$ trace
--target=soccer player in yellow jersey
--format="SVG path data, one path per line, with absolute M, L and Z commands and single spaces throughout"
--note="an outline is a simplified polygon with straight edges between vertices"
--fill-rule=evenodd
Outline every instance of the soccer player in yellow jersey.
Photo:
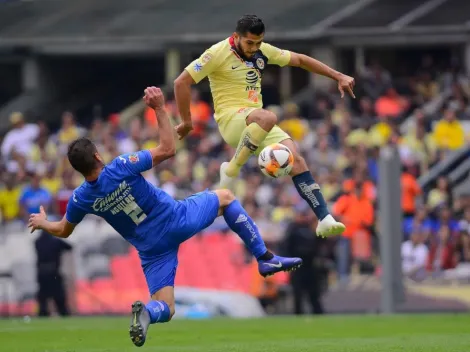
M 353 96 L 354 79 L 336 71 L 324 64 L 308 56 L 280 49 L 263 42 L 265 27 L 261 19 L 254 15 L 246 15 L 238 20 L 236 30 L 232 36 L 212 46 L 186 68 L 175 81 L 174 92 L 182 123 L 175 127 L 180 139 L 185 137 L 192 129 L 190 110 L 190 97 L 191 85 L 198 83 L 205 77 L 209 78 L 215 109 L 215 118 L 222 136 L 227 143 L 236 149 L 236 153 L 230 162 L 222 163 L 220 171 L 220 188 L 228 188 L 250 156 L 262 150 L 265 146 L 275 143 L 283 143 L 293 152 L 295 162 L 291 174 L 295 186 L 302 198 L 306 200 L 320 221 L 317 228 L 317 236 L 339 235 L 344 232 L 345 226 L 330 215 L 325 201 L 304 160 L 298 153 L 290 136 L 277 126 L 277 116 L 263 108 L 261 89 L 261 78 L 264 70 L 268 64 L 300 67 L 308 71 L 326 76 L 337 81 L 341 97 L 346 92 Z

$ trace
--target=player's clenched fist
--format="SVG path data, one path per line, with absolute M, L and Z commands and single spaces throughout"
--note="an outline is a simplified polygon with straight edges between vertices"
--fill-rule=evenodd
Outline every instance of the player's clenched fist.
M 346 75 L 341 75 L 339 79 L 338 80 L 338 90 L 339 90 L 341 94 L 341 98 L 345 97 L 344 96 L 345 91 L 347 91 L 351 97 L 355 98 L 355 96 L 353 92 L 353 87 L 354 89 L 355 82 L 354 78 Z
M 175 129 L 178 135 L 179 139 L 180 140 L 187 136 L 193 129 L 192 123 L 187 123 L 183 122 L 176 126 L 175 125 Z
M 147 87 L 144 91 L 145 94 L 143 99 L 148 106 L 154 109 L 156 109 L 164 107 L 165 101 L 163 93 L 160 88 L 158 88 L 151 86 L 153 87 Z

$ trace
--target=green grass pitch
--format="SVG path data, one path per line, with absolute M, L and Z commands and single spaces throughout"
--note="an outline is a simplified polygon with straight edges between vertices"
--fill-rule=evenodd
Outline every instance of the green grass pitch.
M 453 314 L 431 315 L 423 315 L 369 316 L 281 317 L 251 319 L 175 320 L 167 324 L 151 325 L 146 345 L 139 349 L 133 346 L 128 336 L 128 318 L 87 318 L 53 319 L 45 320 L 34 318 L 28 323 L 20 319 L 0 320 L 0 351 L 17 352 L 78 352 L 173 351 L 223 352 L 227 351 L 272 352 L 301 352 L 305 351 L 358 352 L 402 351 L 411 352 L 466 352 L 470 351 L 470 314 Z

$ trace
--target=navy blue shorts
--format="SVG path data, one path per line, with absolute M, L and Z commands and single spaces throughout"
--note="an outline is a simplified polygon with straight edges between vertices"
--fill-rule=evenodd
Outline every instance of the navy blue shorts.
M 149 289 L 151 295 L 166 286 L 174 286 L 174 282 L 178 263 L 177 255 L 180 244 L 211 225 L 218 216 L 219 202 L 217 195 L 211 191 L 205 191 L 193 195 L 176 203 L 174 220 L 165 236 L 165 240 L 168 251 L 156 256 L 152 260 L 148 260 L 142 265 Z

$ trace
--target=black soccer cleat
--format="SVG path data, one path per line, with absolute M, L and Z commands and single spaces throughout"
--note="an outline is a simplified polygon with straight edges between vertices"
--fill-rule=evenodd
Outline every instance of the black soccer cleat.
M 135 301 L 132 305 L 132 315 L 130 327 L 129 331 L 130 337 L 135 346 L 140 347 L 144 345 L 146 338 L 147 331 L 150 324 L 150 316 L 144 303 L 140 301 Z

